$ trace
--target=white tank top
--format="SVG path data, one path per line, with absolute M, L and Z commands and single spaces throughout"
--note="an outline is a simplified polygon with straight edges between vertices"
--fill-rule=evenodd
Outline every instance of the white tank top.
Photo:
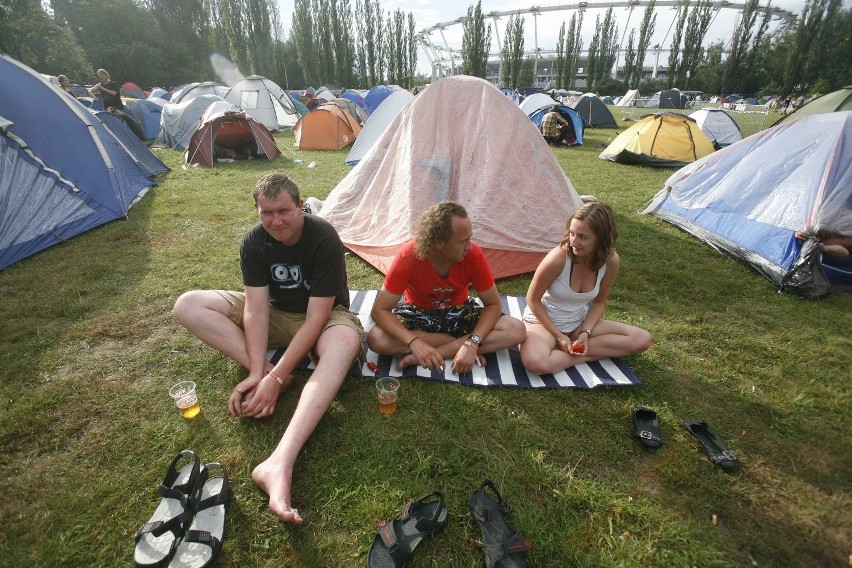
M 542 297 L 542 302 L 549 316 L 557 329 L 565 333 L 569 333 L 578 327 L 585 318 L 589 307 L 589 303 L 597 297 L 606 268 L 605 264 L 598 270 L 595 285 L 591 291 L 578 293 L 573 291 L 570 286 L 571 269 L 573 264 L 572 258 L 566 255 L 566 261 L 563 270 L 551 284 Z M 522 318 L 526 322 L 535 324 L 540 323 L 527 305 Z

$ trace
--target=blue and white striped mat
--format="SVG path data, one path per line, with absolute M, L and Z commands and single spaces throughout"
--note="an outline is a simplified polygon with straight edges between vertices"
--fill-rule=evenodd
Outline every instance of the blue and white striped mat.
M 628 386 L 641 385 L 641 381 L 623 360 L 608 358 L 589 363 L 577 365 L 559 373 L 539 375 L 527 371 L 521 363 L 518 347 L 485 355 L 486 363 L 484 367 L 475 367 L 471 372 L 457 375 L 452 372 L 449 359 L 445 365 L 445 371 L 427 369 L 419 366 L 406 368 L 401 371 L 397 369 L 397 358 L 378 354 L 372 351 L 367 351 L 367 360 L 360 369 L 355 365 L 349 373 L 354 376 L 387 376 L 425 379 L 471 386 L 495 386 L 525 388 L 576 388 L 589 389 L 601 386 Z M 350 290 L 350 310 L 359 317 L 366 333 L 374 325 L 370 312 L 378 290 Z M 501 295 L 504 313 L 520 319 L 526 304 L 526 298 Z M 270 361 L 277 361 L 283 353 L 283 349 L 269 351 Z M 315 366 L 307 359 L 298 367 L 311 370 Z M 367 363 L 372 363 L 378 366 L 376 373 L 370 370 Z

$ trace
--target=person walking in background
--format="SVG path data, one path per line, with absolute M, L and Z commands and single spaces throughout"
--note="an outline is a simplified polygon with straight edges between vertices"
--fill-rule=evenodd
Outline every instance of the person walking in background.
M 243 238 L 239 251 L 244 291 L 196 290 L 184 293 L 175 303 L 174 313 L 178 321 L 192 334 L 248 369 L 248 376 L 236 386 L 228 401 L 229 414 L 240 417 L 265 418 L 275 411 L 277 399 L 293 382 L 293 369 L 309 354 L 317 366 L 304 387 L 296 409 L 279 443 L 270 456 L 253 470 L 252 477 L 257 486 L 269 495 L 269 509 L 286 522 L 301 524 L 302 519 L 292 502 L 292 475 L 297 456 L 331 404 L 353 362 L 361 350 L 363 329 L 358 318 L 349 311 L 349 295 L 342 243 L 334 228 L 321 218 L 305 213 L 297 185 L 283 173 L 263 175 L 254 188 L 254 205 L 260 220 Z M 268 347 L 286 347 L 285 353 L 274 366 L 266 357 Z
M 582 205 L 570 216 L 568 228 L 559 245 L 550 251 L 536 270 L 528 290 L 526 307 L 523 316 L 527 331 L 526 339 L 521 346 L 521 359 L 527 369 L 537 374 L 556 373 L 574 365 L 609 357 L 616 357 L 643 352 L 651 346 L 651 336 L 646 330 L 623 323 L 602 319 L 608 297 L 619 271 L 620 258 L 615 249 L 617 233 L 613 212 L 609 206 L 598 202 Z

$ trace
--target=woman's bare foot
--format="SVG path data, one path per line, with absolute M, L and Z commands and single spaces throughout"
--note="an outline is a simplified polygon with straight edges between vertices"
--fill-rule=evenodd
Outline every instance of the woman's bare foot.
M 269 508 L 273 513 L 284 521 L 298 525 L 302 524 L 303 520 L 296 509 L 290 506 L 290 494 L 292 475 L 292 471 L 287 471 L 284 466 L 275 462 L 271 456 L 255 468 L 252 473 L 252 478 L 256 485 L 269 496 Z

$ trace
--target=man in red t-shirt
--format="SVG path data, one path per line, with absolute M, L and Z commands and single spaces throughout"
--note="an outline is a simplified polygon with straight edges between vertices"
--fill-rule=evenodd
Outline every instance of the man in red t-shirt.
M 520 320 L 502 314 L 502 306 L 495 282 L 482 250 L 472 240 L 472 224 L 463 205 L 450 201 L 445 201 L 429 208 L 418 221 L 415 239 L 404 244 L 396 254 L 370 314 L 376 324 L 368 334 L 368 344 L 372 350 L 384 355 L 401 355 L 400 368 L 418 364 L 427 368 L 443 368 L 445 359 L 452 359 L 452 368 L 455 373 L 469 372 L 475 364 L 482 364 L 481 355 L 517 345 L 525 338 L 525 328 Z M 483 306 L 467 294 L 470 285 L 476 289 Z

